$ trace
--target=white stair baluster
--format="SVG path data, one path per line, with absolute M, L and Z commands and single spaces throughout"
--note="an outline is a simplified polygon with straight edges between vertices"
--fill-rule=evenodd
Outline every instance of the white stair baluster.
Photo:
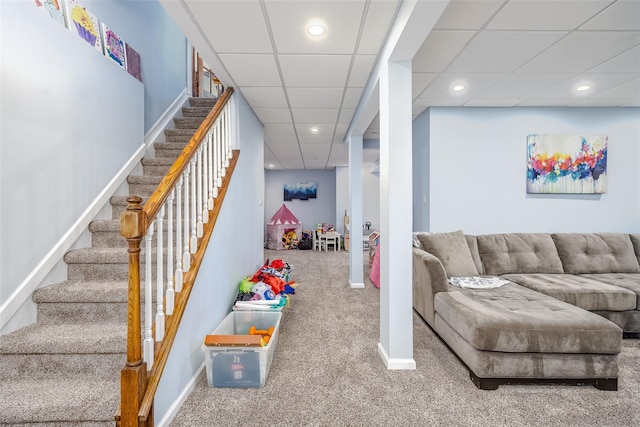
M 189 195 L 189 184 L 190 168 L 190 164 L 188 164 L 185 170 L 184 175 L 184 203 L 183 201 L 184 209 L 184 216 L 183 220 L 184 226 L 184 233 L 183 237 L 184 239 L 183 258 L 182 262 L 183 266 L 183 272 L 185 273 L 189 271 L 190 265 L 189 238 L 189 224 L 190 220 L 189 211 L 189 206 L 190 202 Z
M 181 292 L 183 284 L 182 255 L 182 193 L 183 177 L 181 176 L 178 181 L 176 187 L 176 260 L 175 283 L 175 292 Z
M 173 242 L 173 205 L 175 194 L 175 189 L 171 191 L 167 200 L 167 213 L 168 211 L 167 220 L 167 288 L 165 300 L 166 305 L 165 310 L 167 315 L 172 315 L 173 313 L 175 297 L 174 296 L 173 251 L 174 251 Z
M 153 305 L 152 298 L 152 264 L 151 260 L 153 232 L 154 228 L 154 222 L 152 222 L 147 231 L 147 235 L 145 237 L 145 283 L 144 306 L 144 315 L 145 323 L 144 328 L 143 357 L 149 371 L 152 367 L 154 362 L 154 345 L 152 333 L 152 323 L 153 319 L 152 312 Z
M 203 173 L 202 160 L 202 145 L 198 150 L 196 154 L 196 159 L 197 181 L 196 202 L 196 206 L 194 210 L 194 216 L 197 211 L 196 229 L 196 235 L 199 239 L 203 234 L 202 192 L 203 185 L 202 178 Z
M 196 232 L 197 224 L 197 211 L 196 195 L 197 191 L 196 184 L 196 166 L 195 157 L 192 159 L 190 164 L 191 168 L 191 186 L 192 188 L 190 193 L 191 207 L 190 215 L 191 221 L 191 230 L 190 249 L 191 253 L 195 253 L 197 249 L 197 236 Z
M 222 126 L 219 117 L 216 128 L 217 132 L 216 131 L 217 137 L 216 145 L 217 161 L 217 170 L 216 183 L 217 187 L 222 187 L 222 166 L 223 162 L 222 155 Z
M 157 304 L 155 320 L 156 329 L 155 342 L 160 342 L 164 339 L 165 321 L 165 316 L 163 303 L 164 295 L 163 260 L 163 240 L 165 207 L 163 205 L 156 217 L 157 229 L 157 238 L 156 265 L 157 269 L 156 288 L 156 304 Z
M 214 205 L 214 198 L 213 171 L 213 135 L 212 130 L 210 130 L 207 137 L 207 143 L 208 147 L 207 151 L 208 155 L 208 160 L 207 164 L 208 172 L 208 181 L 207 185 L 208 191 L 208 209 L 213 211 Z

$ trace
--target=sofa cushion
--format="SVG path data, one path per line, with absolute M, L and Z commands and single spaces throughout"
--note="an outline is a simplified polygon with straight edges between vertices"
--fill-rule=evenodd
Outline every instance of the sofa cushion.
M 574 274 L 619 273 L 640 273 L 640 266 L 634 252 L 633 244 L 628 234 L 616 233 L 557 233 L 552 235 L 564 268 L 565 273 Z
M 463 290 L 438 293 L 435 297 L 434 307 L 437 314 L 476 350 L 505 352 L 558 353 L 602 353 L 615 354 L 621 350 L 622 331 L 618 326 L 595 314 L 550 297 L 514 284 L 508 284 L 499 288 L 480 290 Z
M 584 277 L 624 288 L 636 293 L 636 305 L 633 309 L 640 310 L 640 274 L 636 273 L 603 273 L 601 274 L 587 274 L 579 276 Z
M 632 242 L 634 249 L 635 254 L 639 264 L 640 264 L 640 234 L 630 234 L 630 239 Z
M 551 236 L 545 233 L 510 233 L 506 234 L 493 234 L 477 236 L 478 249 L 483 266 L 485 275 L 499 275 L 511 273 L 563 273 L 562 263 Z
M 597 310 L 621 311 L 632 310 L 636 307 L 636 297 L 635 293 L 627 289 L 591 279 L 583 276 L 564 274 L 508 274 L 501 277 L 533 290 L 590 311 Z
M 477 236 L 473 235 L 465 234 L 465 237 L 467 241 L 473 260 L 477 270 L 480 275 L 484 275 L 484 271 L 481 260 L 479 255 L 477 239 Z
M 419 234 L 418 237 L 425 251 L 429 252 L 438 258 L 442 264 L 448 277 L 461 276 L 476 276 L 479 274 L 473 260 L 467 241 L 463 232 L 459 231 L 443 233 L 429 233 Z

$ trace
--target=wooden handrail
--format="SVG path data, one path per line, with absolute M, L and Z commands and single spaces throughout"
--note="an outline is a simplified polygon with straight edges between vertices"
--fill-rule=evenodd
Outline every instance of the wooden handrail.
M 155 218 L 161 207 L 165 202 L 169 195 L 170 189 L 174 187 L 182 174 L 195 154 L 205 135 L 208 130 L 218 117 L 234 91 L 233 86 L 226 89 L 222 96 L 211 111 L 206 117 L 175 162 L 144 205 L 145 219 L 150 218 Z M 149 224 L 145 221 L 145 231 Z
M 204 139 L 228 103 L 233 92 L 233 88 L 227 88 L 214 107 L 209 113 L 143 207 L 141 197 L 133 196 L 127 198 L 128 206 L 121 216 L 121 235 L 128 241 L 129 266 L 127 332 L 127 358 L 125 367 L 121 370 L 121 403 L 115 417 L 117 426 L 153 426 L 153 401 L 165 366 L 207 246 L 214 227 L 239 154 L 239 150 L 233 150 L 227 166 L 224 170 L 217 196 L 212 209 L 208 211 L 208 219 L 205 223 L 195 251 L 184 275 L 182 289 L 177 295 L 172 316 L 168 314 L 164 323 L 158 323 L 164 332 L 164 340 L 151 347 L 151 352 L 155 353 L 156 363 L 150 358 L 151 371 L 147 372 L 147 357 L 142 356 L 140 258 L 141 242 L 147 233 L 152 222 L 161 211 L 179 180 L 200 149 Z
M 220 211 L 221 206 L 227 191 L 228 186 L 239 156 L 239 150 L 233 150 L 234 154 L 227 170 L 227 174 L 223 179 L 223 183 L 219 191 L 217 199 L 219 201 L 215 205 L 209 216 L 209 221 L 206 225 L 202 239 L 197 251 L 194 255 L 193 262 L 189 271 L 185 275 L 183 288 L 176 302 L 174 313 L 167 322 L 167 330 L 159 350 L 156 355 L 156 360 L 149 374 L 147 389 L 138 414 L 140 421 L 146 422 L 150 415 L 153 407 L 153 400 L 159 384 L 161 376 L 167 361 L 172 346 L 175 338 L 191 292 L 211 236 Z

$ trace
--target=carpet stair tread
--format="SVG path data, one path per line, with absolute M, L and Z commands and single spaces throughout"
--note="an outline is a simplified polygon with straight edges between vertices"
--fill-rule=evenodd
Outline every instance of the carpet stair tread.
M 33 297 L 33 301 L 37 303 L 76 303 L 97 302 L 102 303 L 127 302 L 128 281 L 67 281 L 35 290 Z
M 82 377 L 25 379 L 25 378 L 3 380 L 0 390 L 0 424 L 35 425 L 47 425 L 72 426 L 81 423 L 80 425 L 101 425 L 105 423 L 114 424 L 114 412 L 119 403 L 119 375 L 108 378 Z M 18 397 L 31 396 L 28 400 Z
M 51 354 L 55 353 L 74 354 L 124 353 L 126 349 L 126 323 L 122 322 L 104 323 L 62 324 L 44 324 L 38 323 L 27 326 L 21 329 L 0 337 L 0 354 Z

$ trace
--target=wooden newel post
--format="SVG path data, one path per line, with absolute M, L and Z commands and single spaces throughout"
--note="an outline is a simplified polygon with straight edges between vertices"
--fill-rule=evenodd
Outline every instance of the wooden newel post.
M 138 413 L 147 385 L 147 368 L 142 356 L 141 316 L 140 269 L 140 244 L 147 227 L 146 218 L 141 206 L 142 198 L 135 196 L 127 198 L 128 205 L 120 220 L 121 228 L 121 234 L 128 242 L 129 274 L 128 278 L 127 359 L 126 364 L 121 373 L 121 411 L 120 426 L 138 426 Z

